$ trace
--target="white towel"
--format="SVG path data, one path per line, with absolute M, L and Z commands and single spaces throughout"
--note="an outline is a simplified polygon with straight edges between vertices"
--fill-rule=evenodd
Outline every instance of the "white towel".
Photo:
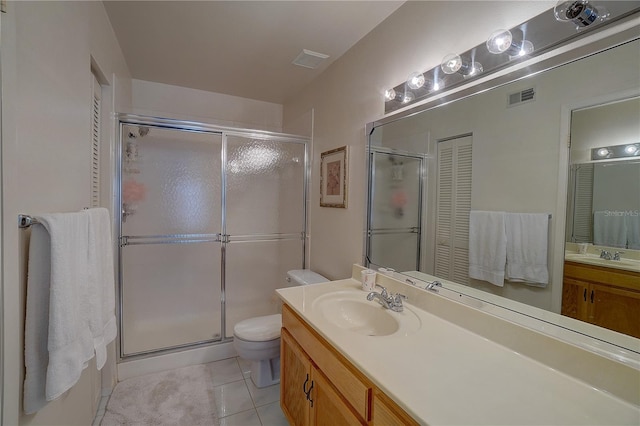
M 89 232 L 89 248 L 88 252 L 89 262 L 89 291 L 87 304 L 90 308 L 89 323 L 93 339 L 96 356 L 96 363 L 98 370 L 103 367 L 107 359 L 106 345 L 115 339 L 117 331 L 115 313 L 115 282 L 110 219 L 108 210 L 104 208 L 87 209 L 90 223 Z
M 25 378 L 25 411 L 29 413 L 37 411 L 44 403 L 42 394 L 47 402 L 60 396 L 75 384 L 94 353 L 94 346 L 86 315 L 88 311 L 83 304 L 88 295 L 88 244 L 89 216 L 85 211 L 77 213 L 51 214 L 36 217 L 48 234 L 48 246 L 39 225 L 34 225 L 34 248 L 29 260 L 29 273 L 27 293 L 27 308 L 25 330 L 25 363 L 32 366 L 32 374 L 27 370 Z M 48 316 L 35 310 L 48 300 Z M 43 383 L 41 367 L 47 359 L 46 378 Z M 33 328 L 40 327 L 40 331 Z
M 626 248 L 627 238 L 626 220 L 624 215 L 619 215 L 612 211 L 598 211 L 594 213 L 594 245 L 598 245 L 610 247 L 622 248 Z
M 549 279 L 547 264 L 549 214 L 517 213 L 506 213 L 505 223 L 506 227 L 506 276 L 508 281 L 522 282 L 544 288 L 548 283 Z
M 638 215 L 638 211 L 632 211 L 631 214 L 626 216 L 627 243 L 627 248 L 636 250 L 640 250 L 640 215 Z
M 50 263 L 50 241 L 49 234 L 41 224 L 34 224 L 31 228 L 31 235 L 29 249 L 27 296 L 26 298 L 25 341 L 25 363 L 24 398 L 23 404 L 24 410 L 27 414 L 35 413 L 47 403 L 45 395 L 46 373 L 49 358 L 47 349 L 49 305 Z
M 497 286 L 504 287 L 506 253 L 505 212 L 470 211 L 469 244 L 469 277 L 477 279 L 487 281 Z

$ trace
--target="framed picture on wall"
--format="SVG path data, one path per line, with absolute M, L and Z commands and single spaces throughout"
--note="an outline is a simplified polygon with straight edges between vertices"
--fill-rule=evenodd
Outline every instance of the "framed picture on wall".
M 347 147 L 344 146 L 339 148 L 321 153 L 320 174 L 320 206 L 324 207 L 347 208 Z

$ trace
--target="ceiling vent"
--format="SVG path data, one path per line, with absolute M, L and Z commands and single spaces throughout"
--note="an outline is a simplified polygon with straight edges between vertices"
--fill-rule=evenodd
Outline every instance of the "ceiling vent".
M 298 56 L 294 59 L 292 63 L 299 66 L 314 69 L 318 67 L 325 59 L 329 58 L 329 55 L 327 55 L 305 49 L 303 49 Z
M 530 88 L 514 93 L 508 95 L 508 107 L 510 107 L 533 101 L 535 100 L 535 92 L 534 88 Z

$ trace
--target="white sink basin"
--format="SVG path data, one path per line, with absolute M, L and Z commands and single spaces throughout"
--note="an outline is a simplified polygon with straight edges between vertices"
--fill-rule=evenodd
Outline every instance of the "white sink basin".
M 394 312 L 381 306 L 378 302 L 366 300 L 367 292 L 357 291 L 336 291 L 319 297 L 312 303 L 312 309 L 320 315 L 329 323 L 341 329 L 367 336 L 378 336 L 405 335 L 417 331 L 421 325 L 418 316 L 405 305 L 403 312 Z

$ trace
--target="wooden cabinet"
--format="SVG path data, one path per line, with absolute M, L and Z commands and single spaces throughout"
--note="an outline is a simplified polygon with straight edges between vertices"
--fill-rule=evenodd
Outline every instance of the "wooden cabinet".
M 392 414 L 403 420 L 392 424 L 418 424 L 390 399 L 380 391 L 358 370 L 326 341 L 313 330 L 285 304 L 283 310 L 283 327 L 281 335 L 281 407 L 291 425 L 297 426 L 390 424 L 387 420 Z M 380 407 L 377 415 L 372 409 L 375 399 Z
M 635 337 L 640 337 L 640 273 L 572 262 L 565 262 L 563 286 L 562 314 L 580 320 Z

